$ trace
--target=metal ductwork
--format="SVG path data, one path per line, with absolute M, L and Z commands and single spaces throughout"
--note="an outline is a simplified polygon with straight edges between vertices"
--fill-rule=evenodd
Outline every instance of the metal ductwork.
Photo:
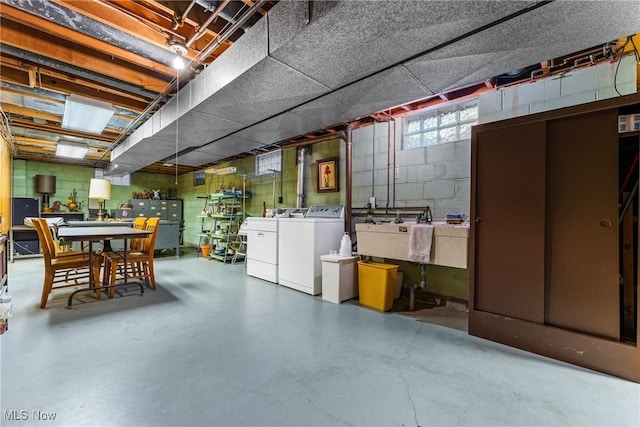
M 279 2 L 235 43 L 112 152 L 110 175 L 134 172 L 147 165 L 171 156 L 183 164 L 196 167 L 243 153 L 255 153 L 263 146 L 441 92 L 448 89 L 479 81 L 553 57 L 557 57 L 637 32 L 640 1 L 573 1 L 551 2 L 514 1 L 398 1 L 376 2 L 350 0 L 331 2 Z M 179 135 L 176 135 L 176 120 L 179 120 Z

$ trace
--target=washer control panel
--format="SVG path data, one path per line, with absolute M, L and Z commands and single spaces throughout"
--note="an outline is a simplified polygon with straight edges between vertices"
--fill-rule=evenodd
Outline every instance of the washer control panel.
M 313 205 L 309 207 L 305 217 L 308 218 L 325 218 L 344 219 L 344 205 Z

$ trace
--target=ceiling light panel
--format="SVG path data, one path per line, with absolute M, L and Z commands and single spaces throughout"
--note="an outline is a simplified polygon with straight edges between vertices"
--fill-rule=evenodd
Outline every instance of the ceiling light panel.
M 76 159 L 80 159 L 84 158 L 88 151 L 88 147 L 86 145 L 66 143 L 58 143 L 56 149 L 56 156 Z
M 62 127 L 75 130 L 98 134 L 102 132 L 114 113 L 114 108 L 108 103 L 87 98 L 72 94 L 67 99 L 63 116 Z

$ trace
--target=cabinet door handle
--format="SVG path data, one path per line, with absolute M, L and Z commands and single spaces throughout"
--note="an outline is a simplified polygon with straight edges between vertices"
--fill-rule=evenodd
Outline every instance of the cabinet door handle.
M 257 237 L 264 237 L 264 233 L 259 232 L 258 234 L 257 232 Z
M 610 220 L 605 218 L 600 220 L 600 225 L 603 227 L 608 227 L 612 225 L 611 221 Z
M 482 221 L 482 217 L 477 217 L 475 220 L 476 223 L 481 223 Z

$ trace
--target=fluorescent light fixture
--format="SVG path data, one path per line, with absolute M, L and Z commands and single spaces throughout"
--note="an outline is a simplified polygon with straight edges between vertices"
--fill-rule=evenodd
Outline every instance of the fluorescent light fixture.
M 78 144 L 58 142 L 56 149 L 56 156 L 77 159 L 83 159 L 89 150 L 87 146 L 82 144 Z
M 232 166 L 230 167 L 220 168 L 216 168 L 216 167 L 205 170 L 206 173 L 220 175 L 226 175 L 236 173 L 237 168 Z
M 114 113 L 114 109 L 109 103 L 71 94 L 66 100 L 62 123 L 62 127 L 75 130 L 98 134 L 102 132 Z

